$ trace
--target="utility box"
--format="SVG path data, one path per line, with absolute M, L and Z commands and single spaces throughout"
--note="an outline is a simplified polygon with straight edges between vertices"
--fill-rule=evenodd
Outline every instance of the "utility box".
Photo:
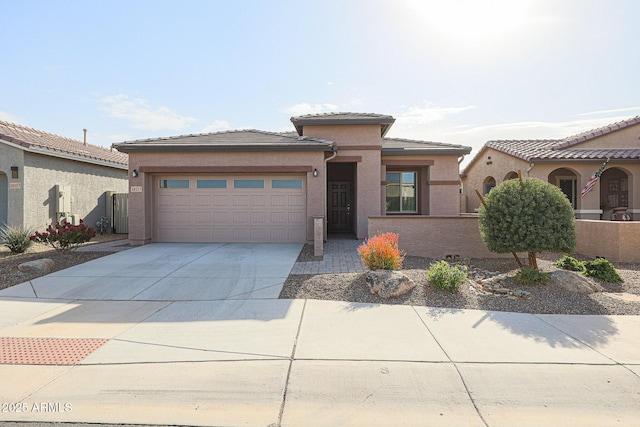
M 71 212 L 71 200 L 70 187 L 65 185 L 56 185 L 55 187 L 56 209 L 56 213 L 60 216 L 64 216 Z

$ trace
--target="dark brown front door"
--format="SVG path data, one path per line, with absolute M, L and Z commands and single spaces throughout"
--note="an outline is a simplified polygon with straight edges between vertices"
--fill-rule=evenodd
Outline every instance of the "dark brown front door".
M 328 184 L 328 230 L 334 232 L 351 232 L 353 229 L 353 200 L 351 182 L 345 181 L 330 181 Z

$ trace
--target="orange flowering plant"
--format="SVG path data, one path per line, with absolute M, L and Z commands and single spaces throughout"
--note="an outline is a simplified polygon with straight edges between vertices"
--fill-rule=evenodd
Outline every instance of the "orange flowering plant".
M 398 235 L 393 233 L 386 233 L 384 234 L 378 234 L 366 240 L 357 250 L 364 264 L 371 270 L 376 270 L 380 269 L 387 270 L 393 270 L 400 269 L 405 256 L 405 253 L 398 248 Z

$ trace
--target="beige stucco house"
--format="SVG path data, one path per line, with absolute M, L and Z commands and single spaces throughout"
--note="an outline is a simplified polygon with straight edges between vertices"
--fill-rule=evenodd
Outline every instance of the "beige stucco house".
M 640 115 L 611 125 L 559 140 L 500 140 L 487 142 L 461 173 L 463 189 L 462 211 L 475 212 L 481 203 L 474 191 L 485 194 L 505 180 L 517 177 L 518 170 L 527 176 L 544 180 L 560 187 L 573 205 L 577 219 L 605 220 L 622 219 L 619 215 L 614 216 L 614 212 L 626 211 L 625 219 L 640 220 Z M 593 175 L 608 158 L 609 160 L 600 178 L 590 192 L 581 197 L 581 191 Z
M 128 188 L 127 169 L 127 155 L 123 153 L 5 121 L 0 121 L 0 225 L 24 226 L 43 230 L 47 225 L 65 218 L 76 222 L 83 218 L 91 227 L 102 217 L 106 215 L 107 201 L 106 192 L 126 193 Z
M 323 237 L 333 233 L 347 233 L 361 239 L 369 235 L 369 217 L 393 217 L 456 216 L 460 213 L 459 161 L 471 148 L 457 145 L 384 137 L 396 119 L 387 114 L 332 113 L 291 117 L 296 132 L 279 133 L 250 130 L 233 131 L 131 141 L 115 144 L 116 149 L 129 155 L 129 236 L 133 245 L 154 242 L 309 242 L 318 240 L 318 223 Z

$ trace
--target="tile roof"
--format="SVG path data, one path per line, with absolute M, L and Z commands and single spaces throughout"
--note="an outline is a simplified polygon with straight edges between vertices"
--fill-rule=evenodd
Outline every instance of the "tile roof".
M 291 121 L 294 125 L 299 135 L 303 135 L 303 127 L 306 125 L 355 125 L 376 124 L 381 125 L 381 135 L 384 136 L 395 121 L 395 118 L 389 115 L 370 113 L 337 112 L 331 113 L 313 114 L 291 117 Z
M 548 140 L 498 140 L 488 141 L 484 146 L 495 149 L 522 159 L 526 161 L 537 160 L 569 159 L 576 160 L 585 159 L 592 160 L 599 160 L 608 158 L 615 159 L 640 159 L 640 148 L 616 148 L 606 149 L 580 148 L 574 147 L 581 143 L 640 123 L 640 115 L 629 119 L 562 139 Z
M 128 156 L 117 151 L 90 144 L 85 144 L 80 141 L 31 128 L 21 125 L 3 121 L 0 121 L 0 140 L 28 151 L 51 156 L 69 158 L 79 161 L 90 163 L 98 163 L 103 165 L 121 168 L 128 165 Z
M 398 138 L 383 138 L 382 143 L 382 154 L 417 154 L 421 153 L 428 154 L 457 154 L 462 155 L 471 153 L 471 147 L 454 144 L 450 144 L 437 142 L 423 141 Z
M 528 162 L 535 161 L 574 160 L 603 160 L 608 159 L 629 160 L 640 160 L 640 145 L 636 148 L 613 148 L 609 149 L 579 148 L 575 146 L 581 143 L 640 123 L 640 116 L 635 117 L 561 139 L 543 140 L 494 140 L 488 141 L 463 170 L 460 176 L 465 176 L 470 168 L 488 147 L 524 160 Z
M 294 133 L 285 133 L 269 132 L 252 129 L 238 130 L 176 136 L 127 141 L 113 145 L 121 152 L 146 151 L 253 151 L 267 148 L 271 150 L 277 149 L 286 150 L 315 150 L 330 151 L 336 143 L 316 138 L 301 137 Z
M 554 149 L 558 149 L 567 148 L 574 145 L 600 136 L 632 126 L 640 123 L 640 116 L 635 116 L 635 117 L 618 122 L 599 128 L 568 137 L 563 140 L 554 147 Z

